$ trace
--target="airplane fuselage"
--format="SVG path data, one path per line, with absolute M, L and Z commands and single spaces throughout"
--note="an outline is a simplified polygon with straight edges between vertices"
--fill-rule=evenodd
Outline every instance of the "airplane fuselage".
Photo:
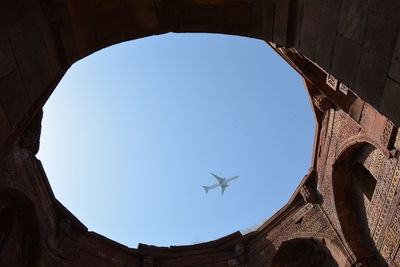
M 220 177 L 212 173 L 211 174 L 218 180 L 218 184 L 216 184 L 209 186 L 203 186 L 207 194 L 209 190 L 217 187 L 221 187 L 221 194 L 223 194 L 225 190 L 225 188 L 229 186 L 229 184 L 228 183 L 233 180 L 239 178 L 239 176 L 235 176 L 230 178 L 229 179 Z

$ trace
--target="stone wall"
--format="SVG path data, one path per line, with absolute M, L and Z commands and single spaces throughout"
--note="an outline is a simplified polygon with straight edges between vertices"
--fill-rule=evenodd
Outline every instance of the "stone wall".
M 400 122 L 400 109 L 398 103 L 400 89 L 399 36 L 400 6 L 397 1 L 275 0 L 174 0 L 140 1 L 124 0 L 32 0 L 20 1 L 13 0 L 0 2 L 0 266 L 54 266 L 119 266 L 123 267 L 144 266 L 282 266 L 286 264 L 316 266 L 400 266 L 400 214 L 399 201 L 400 165 L 399 161 L 400 137 L 397 126 Z M 217 240 L 190 246 L 157 247 L 143 244 L 131 249 L 90 231 L 54 197 L 41 163 L 34 157 L 39 148 L 41 109 L 63 75 L 74 62 L 100 49 L 124 41 L 172 31 L 177 32 L 208 32 L 233 34 L 265 40 L 296 70 L 303 76 L 315 114 L 317 128 L 311 169 L 294 193 L 287 205 L 255 231 L 245 235 L 237 232 Z

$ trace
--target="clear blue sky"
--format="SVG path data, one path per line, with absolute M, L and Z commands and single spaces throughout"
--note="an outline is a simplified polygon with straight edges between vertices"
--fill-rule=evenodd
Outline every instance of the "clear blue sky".
M 212 240 L 239 230 L 244 230 L 269 218 L 286 203 L 310 166 L 315 124 L 308 97 L 300 76 L 263 41 L 235 36 L 202 34 L 168 34 L 123 43 L 100 51 L 74 64 L 66 74 L 45 106 L 41 146 L 38 157 L 43 163 L 56 197 L 90 229 L 131 247 L 136 247 L 139 242 L 162 246 L 188 244 Z M 209 172 L 225 177 L 240 175 L 238 180 L 233 181 L 222 197 L 218 187 L 206 194 L 201 185 L 213 185 L 216 181 Z

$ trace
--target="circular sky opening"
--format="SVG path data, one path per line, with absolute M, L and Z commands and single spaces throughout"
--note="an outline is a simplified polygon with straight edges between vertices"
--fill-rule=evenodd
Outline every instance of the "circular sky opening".
M 91 230 L 131 247 L 136 247 L 138 242 L 160 246 L 192 244 L 217 239 L 238 230 L 245 232 L 257 227 L 286 204 L 295 189 L 310 167 L 315 123 L 308 97 L 300 76 L 263 41 L 241 37 L 211 34 L 167 34 L 122 43 L 102 50 L 74 64 L 66 74 L 45 106 L 40 151 L 38 155 L 44 166 L 56 197 Z M 233 181 L 222 196 L 220 187 L 206 193 L 202 187 L 217 183 L 210 171 L 222 177 L 241 176 Z

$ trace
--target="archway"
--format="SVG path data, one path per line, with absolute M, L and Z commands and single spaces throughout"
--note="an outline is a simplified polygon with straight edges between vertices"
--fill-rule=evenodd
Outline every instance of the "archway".
M 374 154 L 380 153 L 379 149 L 368 143 L 359 143 L 352 146 L 340 155 L 333 167 L 332 180 L 334 202 L 336 207 L 337 217 L 340 223 L 341 230 L 347 244 L 354 255 L 356 262 L 364 263 L 374 266 L 383 264 L 375 246 L 370 228 L 371 217 L 368 213 L 368 207 L 372 199 L 377 181 L 369 166 L 366 164 Z
M 256 0 L 252 1 L 236 0 L 229 1 L 219 0 L 198 0 L 182 1 L 178 0 L 136 1 L 114 0 L 107 1 L 91 0 L 63 0 L 59 1 L 43 0 L 39 1 L 30 0 L 22 2 L 3 3 L 1 7 L 3 19 L 1 25 L 5 36 L 1 40 L 3 66 L 0 72 L 1 81 L 0 88 L 0 116 L 5 123 L 1 124 L 0 141 L 0 149 L 4 151 L 16 140 L 32 118 L 42 107 L 66 71 L 73 63 L 90 54 L 110 45 L 147 36 L 172 32 L 201 32 L 230 34 L 250 37 L 272 42 L 288 48 L 294 48 L 350 88 L 365 100 L 396 122 L 398 111 L 388 100 L 399 85 L 395 82 L 389 86 L 386 99 L 382 99 L 388 73 L 398 33 L 398 24 L 380 18 L 387 16 L 396 19 L 390 14 L 396 14 L 388 3 L 380 14 L 369 11 L 376 9 L 373 3 L 350 3 L 339 1 L 325 2 Z M 376 37 L 381 32 L 374 29 L 367 30 L 367 15 L 381 27 L 387 29 L 381 39 Z M 379 67 L 370 68 L 376 61 L 380 62 Z M 364 49 L 363 42 L 368 43 L 368 47 Z
M 280 246 L 273 258 L 272 262 L 271 267 L 289 267 L 293 266 L 326 267 L 339 267 L 337 260 L 333 258 L 328 248 L 321 242 L 317 240 L 310 238 L 296 238 L 290 240 L 284 241 Z
M 0 95 L 2 101 L 0 142 L 3 148 L 5 143 L 11 144 L 16 140 L 32 118 L 40 109 L 68 67 L 75 61 L 97 50 L 114 43 L 168 31 L 210 31 L 230 33 L 226 29 L 233 28 L 236 34 L 241 35 L 240 31 L 251 31 L 253 22 L 247 18 L 257 17 L 248 14 L 249 9 L 253 10 L 253 1 L 231 1 L 236 8 L 230 9 L 227 1 L 191 1 L 184 4 L 180 1 L 135 2 L 133 6 L 123 1 L 35 1 L 2 3 L 1 9 L 4 17 L 5 36 L 1 39 L 5 54 L 1 74 L 2 80 Z M 338 1 L 330 6 L 317 6 L 294 8 L 291 3 L 300 4 L 296 1 L 277 1 L 278 5 L 262 6 L 261 25 L 274 25 L 272 39 L 264 38 L 282 45 L 292 46 L 330 72 L 341 81 L 357 90 L 357 94 L 388 114 L 398 114 L 385 109 L 385 104 L 392 101 L 394 93 L 386 92 L 387 71 L 390 67 L 395 41 L 398 34 L 398 23 L 387 23 L 391 20 L 379 19 L 387 14 L 395 14 L 396 10 L 390 8 L 389 4 L 381 4 L 384 11 L 377 13 L 375 3 L 367 3 Z M 384 39 L 376 38 L 380 28 L 386 28 Z M 390 91 L 397 91 L 399 85 L 392 81 Z M 338 206 L 344 203 L 345 197 L 338 196 Z M 375 27 L 366 27 L 367 22 L 376 22 Z M 318 33 L 325 33 L 324 38 L 318 38 Z M 343 171 L 350 167 L 337 167 Z M 338 17 L 342 21 L 339 28 Z M 387 17 L 395 19 L 396 15 Z M 202 28 L 195 28 L 200 24 Z
M 69 71 L 46 105 L 39 158 L 44 166 L 57 199 L 72 211 L 89 228 L 123 244 L 135 247 L 140 242 L 156 245 L 185 244 L 209 240 L 261 223 L 285 203 L 309 166 L 315 124 L 308 97 L 297 74 L 261 41 L 242 37 L 198 34 L 168 34 L 136 40 L 104 49 L 79 61 Z M 214 182 L 208 171 L 220 172 L 239 173 L 243 179 L 229 188 L 221 198 L 221 190 L 205 193 L 200 185 Z M 265 202 L 272 198 L 274 202 L 261 209 L 245 209 L 236 217 L 234 207 L 247 207 L 256 202 Z M 286 153 L 293 147 L 297 147 L 290 155 L 298 159 L 293 168 L 284 168 Z M 153 210 L 139 219 L 125 210 Z M 162 214 L 169 214 L 162 222 L 168 226 L 168 231 L 161 232 L 158 221 Z M 219 211 L 213 209 L 213 196 L 221 201 Z M 280 178 L 271 183 L 263 174 L 267 173 Z M 286 88 L 292 92 L 293 99 L 281 92 Z M 214 221 L 208 231 L 203 220 Z M 292 136 L 291 128 L 296 128 L 299 133 Z M 235 199 L 236 189 L 242 197 Z M 156 199 L 163 199 L 162 203 L 155 205 Z M 253 177 L 251 183 L 246 183 L 247 177 Z M 85 136 L 85 142 L 76 139 Z M 115 232 L 108 232 L 106 225 Z M 113 208 L 96 209 L 100 206 Z M 93 196 L 93 185 L 97 192 Z M 191 216 L 192 210 L 199 210 Z M 231 222 L 223 222 L 229 217 Z M 112 202 L 107 198 L 112 195 Z

